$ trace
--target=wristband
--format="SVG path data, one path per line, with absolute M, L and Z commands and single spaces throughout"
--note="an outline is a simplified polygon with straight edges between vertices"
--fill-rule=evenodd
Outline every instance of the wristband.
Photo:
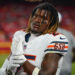
M 40 70 L 41 69 L 39 69 L 36 67 L 35 67 L 32 73 L 32 75 L 38 75 Z

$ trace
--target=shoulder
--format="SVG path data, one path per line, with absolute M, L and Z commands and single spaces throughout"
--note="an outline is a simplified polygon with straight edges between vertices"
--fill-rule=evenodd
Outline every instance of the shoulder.
M 49 43 L 47 47 L 47 51 L 46 49 L 45 52 L 56 53 L 60 53 L 62 55 L 66 54 L 66 53 L 68 50 L 68 39 L 66 38 L 67 37 L 60 33 L 51 33 L 53 34 L 48 34 L 50 40 L 49 41 L 48 39 Z M 51 38 L 51 36 L 52 36 L 52 37 Z
M 20 31 L 16 31 L 14 34 L 14 36 L 25 34 L 25 33 L 27 33 L 22 30 L 18 30 Z
M 18 30 L 20 31 L 16 31 L 13 36 L 16 37 L 22 36 L 26 34 L 26 32 L 22 30 Z
M 45 34 L 45 39 L 46 39 L 51 42 L 52 41 L 62 41 L 65 42 L 63 41 L 68 42 L 68 38 L 63 34 L 61 33 L 56 33 L 58 32 L 55 33 Z
M 23 39 L 26 33 L 27 32 L 22 31 L 24 30 L 18 30 L 20 31 L 16 31 L 13 36 L 13 40 Z
M 54 35 L 55 40 L 63 40 L 61 41 L 67 40 L 68 41 L 67 37 L 63 34 L 61 33 L 55 33 L 55 37 Z
M 64 41 L 64 40 L 68 41 L 67 37 L 63 34 L 61 33 L 56 32 L 56 33 L 47 34 L 47 37 L 49 37 L 49 39 L 57 40 L 61 40 Z

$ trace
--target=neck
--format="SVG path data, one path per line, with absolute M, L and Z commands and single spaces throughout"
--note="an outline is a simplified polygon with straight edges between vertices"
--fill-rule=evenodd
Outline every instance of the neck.
M 34 31 L 31 31 L 31 33 L 35 35 L 36 36 L 38 36 L 42 34 Z

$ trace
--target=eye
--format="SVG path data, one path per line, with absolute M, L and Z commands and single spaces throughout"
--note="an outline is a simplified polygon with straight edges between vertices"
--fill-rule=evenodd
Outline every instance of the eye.
M 37 16 L 38 15 L 33 15 L 33 18 L 36 18 Z
M 44 24 L 47 24 L 49 22 L 46 20 L 44 20 Z
M 48 24 L 48 20 L 42 20 L 42 24 Z

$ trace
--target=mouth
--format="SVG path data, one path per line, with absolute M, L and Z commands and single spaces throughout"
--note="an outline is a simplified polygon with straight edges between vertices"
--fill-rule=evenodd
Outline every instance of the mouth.
M 34 28 L 39 28 L 40 26 L 40 24 L 38 23 L 33 23 Z
M 39 25 L 34 25 L 34 28 L 39 28 Z

